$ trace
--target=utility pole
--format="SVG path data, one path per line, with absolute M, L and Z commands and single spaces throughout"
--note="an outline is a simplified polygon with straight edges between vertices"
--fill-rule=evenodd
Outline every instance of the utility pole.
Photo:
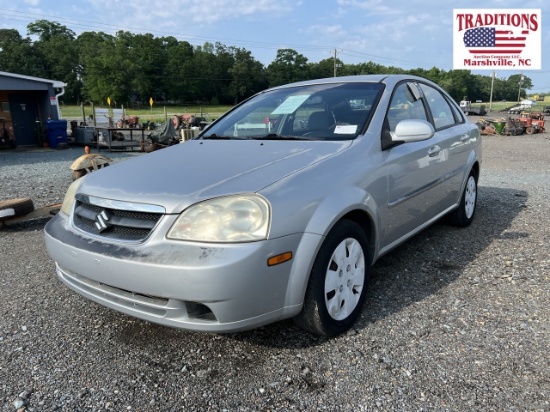
M 496 76 L 495 70 L 493 70 L 491 84 L 490 98 L 489 107 L 489 112 L 493 111 L 492 110 L 492 104 L 493 94 L 494 84 L 495 74 Z
M 519 82 L 518 98 L 517 102 L 519 103 L 520 101 L 521 87 L 524 81 L 524 77 L 521 71 L 521 76 L 519 81 L 518 84 Z
M 342 65 L 337 63 L 337 50 L 335 47 L 334 52 L 334 59 L 333 57 L 334 62 L 333 75 L 335 77 L 337 77 L 337 69 L 341 67 L 342 67 Z

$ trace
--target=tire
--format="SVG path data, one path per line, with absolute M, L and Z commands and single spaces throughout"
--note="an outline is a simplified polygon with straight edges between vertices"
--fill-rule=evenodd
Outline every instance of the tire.
M 85 168 L 81 169 L 75 170 L 72 172 L 72 180 L 74 181 L 84 176 L 88 173 L 88 169 L 90 172 L 94 170 L 90 168 L 87 169 Z M 101 168 L 108 167 L 109 165 L 109 163 L 104 163 L 103 165 L 99 165 L 97 166 L 97 170 L 100 170 Z
M 20 216 L 23 216 L 35 210 L 32 200 L 28 198 L 19 198 L 15 199 L 0 201 L 0 220 L 3 218 L 8 218 Z
M 86 169 L 80 169 L 78 170 L 74 170 L 72 173 L 72 180 L 75 181 L 80 178 L 86 175 L 87 173 Z
M 371 264 L 368 239 L 361 227 L 353 221 L 343 220 L 333 228 L 324 241 L 313 264 L 306 292 L 302 311 L 294 320 L 296 324 L 305 330 L 313 334 L 325 337 L 335 336 L 348 330 L 354 323 L 361 312 L 371 274 Z
M 470 225 L 474 219 L 477 202 L 477 183 L 478 177 L 476 172 L 472 170 L 469 175 L 462 195 L 459 207 L 448 215 L 448 220 L 451 225 L 459 227 L 466 227 Z

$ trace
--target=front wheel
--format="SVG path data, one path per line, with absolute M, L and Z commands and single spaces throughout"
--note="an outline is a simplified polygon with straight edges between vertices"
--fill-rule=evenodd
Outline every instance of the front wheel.
M 327 337 L 336 335 L 344 332 L 350 328 L 359 316 L 364 300 L 371 272 L 368 239 L 361 227 L 353 221 L 343 220 L 334 227 L 324 241 L 315 260 L 310 276 L 302 311 L 295 319 L 296 323 L 305 330 L 314 334 Z
M 477 174 L 473 169 L 469 175 L 464 189 L 459 207 L 449 214 L 449 221 L 452 225 L 460 227 L 467 227 L 472 223 L 475 214 L 477 201 Z

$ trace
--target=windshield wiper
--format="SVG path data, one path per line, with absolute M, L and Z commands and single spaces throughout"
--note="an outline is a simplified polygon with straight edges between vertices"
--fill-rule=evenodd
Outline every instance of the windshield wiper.
M 207 139 L 214 140 L 247 140 L 248 138 L 249 137 L 235 136 L 218 135 L 214 133 L 213 134 L 204 136 L 201 136 L 202 139 L 209 140 Z
M 200 138 L 207 140 L 207 139 L 212 140 L 232 140 L 230 139 L 239 140 L 253 139 L 258 140 L 319 140 L 318 138 L 314 138 L 306 136 L 283 136 L 273 133 L 268 134 L 263 136 L 232 136 L 218 135 L 214 133 L 209 135 L 203 136 Z
M 214 133 L 207 136 L 202 136 L 202 139 L 209 139 L 224 140 L 228 140 L 233 138 L 229 136 L 220 136 Z
M 319 140 L 318 138 L 314 138 L 306 136 L 285 136 L 279 135 L 275 133 L 271 133 L 263 136 L 253 136 L 249 137 L 252 139 L 259 140 Z

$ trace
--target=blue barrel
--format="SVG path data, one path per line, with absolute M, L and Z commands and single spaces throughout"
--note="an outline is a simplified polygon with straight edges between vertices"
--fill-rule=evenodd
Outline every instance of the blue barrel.
M 56 148 L 58 144 L 63 143 L 67 144 L 67 120 L 48 120 L 46 127 L 46 133 L 49 147 Z

